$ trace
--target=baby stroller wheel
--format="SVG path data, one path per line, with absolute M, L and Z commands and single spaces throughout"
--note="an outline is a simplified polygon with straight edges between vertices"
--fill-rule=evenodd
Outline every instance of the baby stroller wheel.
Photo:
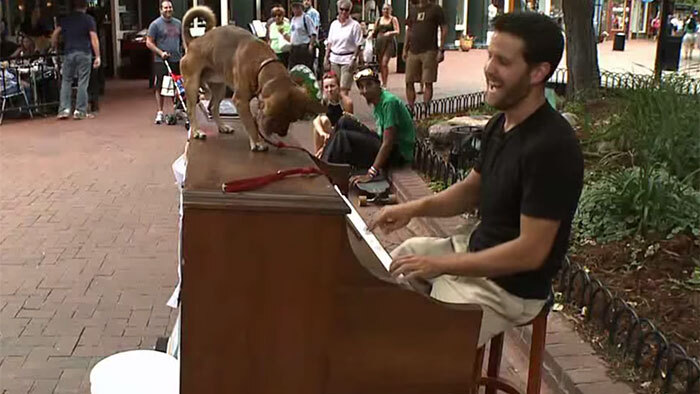
M 176 125 L 177 123 L 177 117 L 174 115 L 167 115 L 166 118 L 166 123 L 169 125 Z
M 189 131 L 190 129 L 190 124 L 189 120 L 187 120 L 184 125 L 186 131 Z

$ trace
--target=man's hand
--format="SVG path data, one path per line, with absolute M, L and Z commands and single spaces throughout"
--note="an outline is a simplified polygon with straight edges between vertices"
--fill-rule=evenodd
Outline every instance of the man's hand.
M 445 260 L 444 256 L 431 256 L 409 255 L 405 255 L 397 258 L 391 263 L 390 272 L 394 278 L 399 278 L 402 274 L 406 280 L 420 279 L 431 279 L 436 277 L 445 273 Z
M 326 57 L 324 61 L 324 70 L 327 71 L 331 70 L 331 65 L 330 61 L 326 55 Z
M 311 54 L 315 53 L 314 52 L 315 46 L 314 42 L 310 42 L 308 47 L 310 55 Z
M 165 60 L 166 59 L 170 57 L 170 54 L 168 52 L 164 51 L 162 51 L 161 54 L 161 58 Z
M 99 56 L 95 58 L 93 62 L 93 68 L 95 69 L 99 68 L 101 64 L 101 60 Z
M 407 61 L 408 54 L 405 50 L 402 54 L 402 58 L 404 62 Z
M 414 216 L 406 204 L 399 205 L 388 207 L 384 207 L 370 223 L 369 229 L 373 230 L 378 227 L 386 234 L 387 234 L 406 226 Z
M 440 63 L 443 61 L 444 61 L 444 51 L 442 50 L 438 50 L 437 57 L 437 62 Z
M 374 178 L 368 174 L 362 174 L 364 175 L 360 175 L 352 176 L 350 179 L 350 186 L 354 186 L 359 183 L 365 183 L 370 181 Z

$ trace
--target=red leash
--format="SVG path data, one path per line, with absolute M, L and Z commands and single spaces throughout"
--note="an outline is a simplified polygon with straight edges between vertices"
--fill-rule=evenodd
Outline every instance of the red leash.
M 301 167 L 284 170 L 280 170 L 273 174 L 249 178 L 227 182 L 222 185 L 222 192 L 229 193 L 253 190 L 283 179 L 289 176 L 298 175 L 328 175 L 320 169 L 316 167 Z M 316 157 L 307 150 L 302 147 L 287 144 L 281 141 L 275 142 L 266 137 L 261 132 L 257 132 L 266 143 L 277 148 L 285 148 L 298 150 L 306 153 L 314 162 L 318 166 L 324 168 L 329 165 Z
M 226 193 L 242 192 L 256 189 L 266 185 L 294 175 L 312 175 L 323 174 L 318 168 L 312 167 L 304 167 L 285 170 L 280 170 L 273 174 L 243 179 L 227 182 L 222 185 L 222 191 Z

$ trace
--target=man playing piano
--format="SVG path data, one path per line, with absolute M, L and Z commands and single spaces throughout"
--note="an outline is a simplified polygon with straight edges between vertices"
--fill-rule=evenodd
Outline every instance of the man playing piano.
M 572 219 L 577 206 L 583 183 L 583 162 L 581 150 L 571 127 L 563 117 L 546 102 L 544 92 L 545 85 L 560 61 L 564 46 L 562 31 L 552 19 L 534 12 L 499 15 L 494 22 L 495 31 L 488 51 L 489 55 L 484 70 L 488 87 L 485 101 L 502 112 L 492 118 L 485 128 L 479 162 L 464 180 L 433 196 L 383 209 L 370 226 L 390 232 L 407 225 L 413 217 L 447 217 L 479 209 L 481 221 L 470 235 L 462 234 L 446 238 L 415 238 L 407 240 L 392 252 L 393 261 L 389 271 L 396 277 L 402 275 L 409 280 L 428 281 L 431 297 L 450 303 L 473 303 L 481 305 L 484 312 L 478 346 L 511 327 L 531 321 L 540 311 L 551 291 L 551 279 L 559 269 L 568 247 Z

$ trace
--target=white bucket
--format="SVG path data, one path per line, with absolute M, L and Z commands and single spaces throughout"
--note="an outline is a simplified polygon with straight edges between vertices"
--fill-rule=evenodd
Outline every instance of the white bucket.
M 173 357 L 165 353 L 152 350 L 133 350 L 112 355 L 98 362 L 92 369 L 90 374 L 91 394 L 179 394 L 179 362 Z

